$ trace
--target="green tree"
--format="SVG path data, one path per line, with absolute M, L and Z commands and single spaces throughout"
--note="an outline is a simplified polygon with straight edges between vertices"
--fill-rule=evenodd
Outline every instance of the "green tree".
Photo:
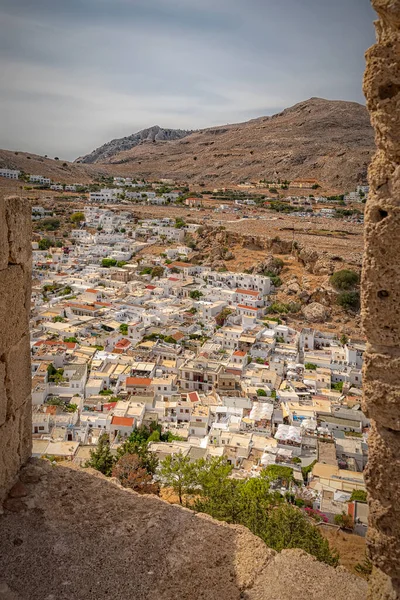
M 337 290 L 343 291 L 347 291 L 353 289 L 359 282 L 359 275 L 355 271 L 344 269 L 334 273 L 330 278 L 330 282 L 333 287 Z
M 85 216 L 83 212 L 76 212 L 71 215 L 71 220 L 74 224 L 78 224 L 84 221 L 85 220 Z
M 185 227 L 186 225 L 185 221 L 180 217 L 176 217 L 175 222 L 175 228 L 180 228 L 178 229 Z
M 192 290 L 189 295 L 191 299 L 198 300 L 203 296 L 203 293 L 198 290 Z
M 274 482 L 278 483 L 280 485 L 290 486 L 290 484 L 294 481 L 293 472 L 293 468 L 281 466 L 274 464 L 266 467 L 261 473 L 261 477 L 264 478 L 271 483 Z
M 351 496 L 350 501 L 356 501 L 362 503 L 367 503 L 367 495 L 366 491 L 362 490 L 358 490 L 354 489 L 352 492 Z
M 348 342 L 348 336 L 344 334 L 342 334 L 339 340 L 342 345 L 345 346 Z
M 107 268 L 113 267 L 117 265 L 117 261 L 115 259 L 105 258 L 106 259 L 102 259 L 101 266 Z
M 95 450 L 90 450 L 90 458 L 87 462 L 85 466 L 94 468 L 102 473 L 107 476 L 111 476 L 112 470 L 115 460 L 111 453 L 109 439 L 107 434 L 102 434 L 99 438 L 98 444 Z
M 257 389 L 257 396 L 261 397 L 265 397 L 267 396 L 267 392 L 265 390 L 261 389 Z
M 360 306 L 360 295 L 358 291 L 350 291 L 346 292 L 341 292 L 337 297 L 337 303 L 345 309 L 348 310 L 358 310 Z
M 60 221 L 59 219 L 51 218 L 47 218 L 49 219 L 44 219 L 40 221 L 39 222 L 39 227 L 40 227 L 46 231 L 54 231 L 60 228 Z
M 283 500 L 279 492 L 270 492 L 270 482 L 265 478 L 260 477 L 258 478 L 251 478 L 244 481 L 238 490 L 242 501 L 243 508 L 241 516 L 240 523 L 246 526 L 256 535 L 262 537 L 266 527 L 270 512 L 274 507 L 283 502 Z
M 150 272 L 152 278 L 158 278 L 162 277 L 164 272 L 164 268 L 161 266 L 156 266 L 151 270 L 151 274 Z
M 153 474 L 155 473 L 158 466 L 158 460 L 155 454 L 148 451 L 148 445 L 150 436 L 157 427 L 152 425 L 152 429 L 142 426 L 131 433 L 129 437 L 117 450 L 117 459 L 126 454 L 136 454 L 140 456 L 143 465 L 146 469 L 148 473 Z
M 312 363 L 305 363 L 305 366 L 304 364 L 305 369 L 310 370 L 316 370 L 318 368 L 316 364 Z
M 123 323 L 119 326 L 119 330 L 122 335 L 126 336 L 128 333 L 128 324 L 124 323 Z
M 190 460 L 189 456 L 184 456 L 181 452 L 177 454 L 168 456 L 160 463 L 159 476 L 165 487 L 171 487 L 178 496 L 180 505 L 182 504 L 183 496 L 191 493 L 194 482 L 194 467 Z
M 268 546 L 279 552 L 286 548 L 300 548 L 313 555 L 319 560 L 333 566 L 337 566 L 339 557 L 336 552 L 331 550 L 328 542 L 322 535 L 318 529 L 308 521 L 304 514 L 296 507 L 289 504 L 282 504 L 269 512 L 267 520 L 260 536 Z
M 38 244 L 39 250 L 48 250 L 52 245 L 52 243 L 50 239 L 46 238 L 42 238 L 39 242 Z
M 337 514 L 334 516 L 334 520 L 335 524 L 339 525 L 341 528 L 351 530 L 354 528 L 354 523 L 353 519 L 351 515 L 347 514 L 343 511 L 341 514 Z
M 344 382 L 340 381 L 342 382 L 333 383 L 331 388 L 337 391 L 342 392 L 343 388 Z

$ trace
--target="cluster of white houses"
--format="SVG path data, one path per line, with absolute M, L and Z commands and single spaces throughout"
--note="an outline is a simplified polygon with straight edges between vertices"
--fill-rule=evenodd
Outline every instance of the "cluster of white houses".
M 352 490 L 365 490 L 363 472 L 367 458 L 369 422 L 361 410 L 363 341 L 351 340 L 342 345 L 334 333 L 324 333 L 313 328 L 294 329 L 269 317 L 268 308 L 273 300 L 274 289 L 270 277 L 246 273 L 222 272 L 190 262 L 191 250 L 184 243 L 186 233 L 196 231 L 196 224 L 177 227 L 171 219 L 154 219 L 135 224 L 130 213 L 101 208 L 93 203 L 85 207 L 85 226 L 72 231 L 73 244 L 64 239 L 63 247 L 41 250 L 33 244 L 34 281 L 31 326 L 33 421 L 34 456 L 53 455 L 84 464 L 102 433 L 108 433 L 113 453 L 135 429 L 156 422 L 164 432 L 173 432 L 180 440 L 152 443 L 149 448 L 160 458 L 180 452 L 191 457 L 225 456 L 233 465 L 238 477 L 256 476 L 266 465 L 277 464 L 293 467 L 296 483 L 329 518 L 348 509 Z M 145 248 L 165 243 L 165 251 L 156 256 Z M 304 482 L 301 468 L 311 465 L 309 478 Z M 360 523 L 365 524 L 365 509 L 357 512 Z

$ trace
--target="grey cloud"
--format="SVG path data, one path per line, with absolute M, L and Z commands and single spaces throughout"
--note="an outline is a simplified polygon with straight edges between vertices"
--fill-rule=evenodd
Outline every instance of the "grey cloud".
M 1 120 L 0 145 L 73 158 L 112 138 L 158 123 L 167 127 L 197 128 L 225 122 L 235 122 L 274 112 L 308 97 L 315 96 L 362 101 L 361 82 L 365 49 L 374 42 L 372 22 L 374 14 L 366 0 L 282 0 L 278 3 L 267 0 L 44 0 L 3 0 L 0 9 L 0 62 L 1 82 L 0 109 L 7 118 Z

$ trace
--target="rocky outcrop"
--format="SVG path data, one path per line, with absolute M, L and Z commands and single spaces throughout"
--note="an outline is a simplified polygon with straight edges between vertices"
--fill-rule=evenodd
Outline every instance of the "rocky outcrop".
M 365 214 L 365 249 L 362 279 L 362 321 L 368 344 L 364 367 L 364 409 L 373 421 L 372 432 L 369 439 L 369 461 L 366 473 L 366 481 L 369 494 L 370 523 L 368 537 L 369 553 L 375 566 L 391 578 L 383 584 L 383 575 L 377 572 L 373 575 L 369 598 L 387 600 L 400 597 L 400 505 L 398 501 L 400 490 L 400 372 L 399 368 L 400 346 L 400 211 L 400 0 L 371 0 L 380 18 L 376 23 L 377 42 L 366 54 L 367 64 L 364 81 L 364 90 L 376 139 L 377 151 L 369 170 L 370 191 Z
M 0 505 L 5 495 L 13 484 L 19 469 L 31 454 L 31 380 L 29 324 L 31 281 L 31 212 L 30 205 L 18 198 L 11 197 L 0 200 L 0 320 L 1 325 L 0 344 Z
M 140 496 L 103 477 L 96 472 L 85 472 L 61 466 L 53 466 L 47 461 L 34 460 L 21 474 L 22 495 L 13 502 L 0 519 L 0 597 L 15 600 L 103 600 L 107 599 L 164 600 L 294 600 L 319 600 L 324 597 L 333 600 L 365 600 L 366 582 L 339 567 L 335 569 L 321 563 L 301 550 L 287 550 L 277 554 L 244 527 L 228 525 L 164 501 L 155 496 Z
M 145 142 L 170 141 L 179 140 L 193 133 L 192 131 L 162 128 L 158 126 L 153 126 L 126 137 L 115 139 L 103 145 L 87 155 L 78 158 L 75 162 L 89 164 L 100 163 L 110 159 L 120 153 L 131 149 Z
M 322 323 L 326 320 L 329 315 L 329 310 L 323 305 L 316 302 L 312 302 L 302 308 L 302 312 L 306 320 L 311 323 Z

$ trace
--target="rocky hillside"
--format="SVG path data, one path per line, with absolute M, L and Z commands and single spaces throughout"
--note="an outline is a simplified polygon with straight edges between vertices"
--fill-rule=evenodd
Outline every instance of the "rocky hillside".
M 51 178 L 54 182 L 58 181 L 68 183 L 88 183 L 92 181 L 94 177 L 101 175 L 108 175 L 107 168 L 101 165 L 93 167 L 90 165 L 80 165 L 59 159 L 55 160 L 47 157 L 25 152 L 4 150 L 0 150 L 0 168 L 4 168 L 20 170 L 30 174 L 40 175 Z M 8 184 L 12 186 L 13 191 L 15 191 L 15 185 L 20 186 L 22 182 L 16 182 L 0 178 L 1 187 Z
M 152 178 L 170 177 L 211 187 L 216 184 L 235 183 L 248 180 L 275 179 L 313 178 L 332 188 L 345 191 L 366 180 L 367 168 L 374 150 L 374 137 L 366 108 L 358 103 L 311 98 L 270 117 L 263 117 L 243 123 L 200 130 L 165 144 L 154 138 L 154 143 L 137 143 L 130 148 L 101 160 L 113 166 L 117 172 Z M 100 149 L 85 159 L 99 163 Z
M 122 152 L 128 151 L 136 147 L 141 144 L 148 142 L 168 142 L 181 139 L 191 134 L 192 131 L 173 129 L 168 129 L 162 128 L 156 125 L 150 128 L 145 129 L 129 136 L 113 140 L 103 145 L 87 155 L 78 158 L 75 162 L 88 164 L 99 163 L 112 159 Z

